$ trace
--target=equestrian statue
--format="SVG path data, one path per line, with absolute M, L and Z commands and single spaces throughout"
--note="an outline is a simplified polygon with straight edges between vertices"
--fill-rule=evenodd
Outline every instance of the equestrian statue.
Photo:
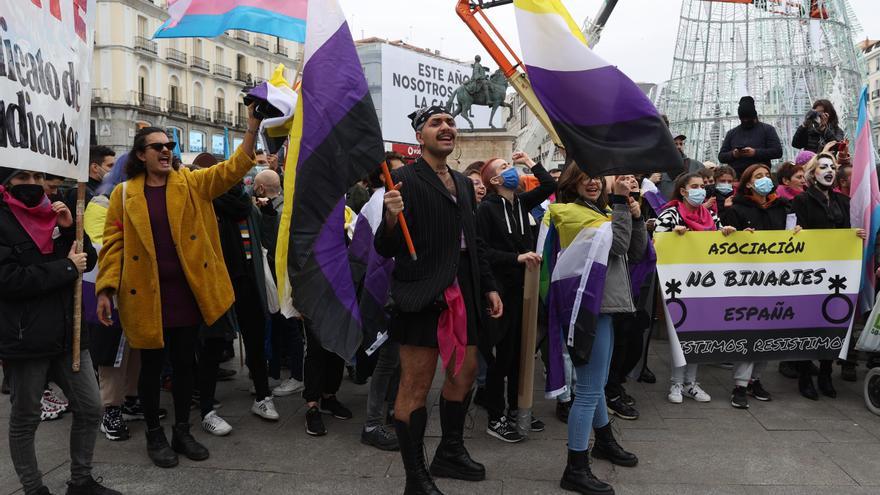
M 481 65 L 481 57 L 477 55 L 473 66 L 472 78 L 453 92 L 446 106 L 453 117 L 460 115 L 469 123 L 471 130 L 475 126 L 468 116 L 472 106 L 486 106 L 492 109 L 489 121 L 490 128 L 496 128 L 493 121 L 495 114 L 499 107 L 507 107 L 510 111 L 507 121 L 510 121 L 513 115 L 513 107 L 505 101 L 508 84 L 507 78 L 500 69 L 496 71 L 489 78 L 488 74 L 489 70 Z

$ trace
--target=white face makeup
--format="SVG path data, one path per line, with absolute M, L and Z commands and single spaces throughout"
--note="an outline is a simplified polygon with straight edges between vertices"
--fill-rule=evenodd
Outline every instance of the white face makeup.
M 820 158 L 818 161 L 818 165 L 814 173 L 816 179 L 819 184 L 829 187 L 833 184 L 836 175 L 832 160 L 828 158 Z

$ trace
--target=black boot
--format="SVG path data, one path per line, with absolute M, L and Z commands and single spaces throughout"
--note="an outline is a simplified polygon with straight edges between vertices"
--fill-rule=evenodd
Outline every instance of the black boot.
M 836 390 L 833 385 L 831 376 L 830 372 L 826 373 L 819 373 L 817 380 L 817 384 L 820 392 L 824 395 L 831 398 L 836 398 L 837 394 Z
M 613 464 L 626 467 L 635 467 L 638 463 L 638 458 L 633 454 L 624 450 L 619 444 L 614 437 L 610 421 L 608 424 L 601 428 L 595 428 L 595 441 L 592 454 L 595 458 L 608 460 Z
M 190 432 L 190 424 L 181 423 L 173 426 L 172 445 L 175 452 L 182 454 L 191 460 L 196 461 L 202 461 L 209 458 L 209 451 L 202 445 L 196 441 Z
M 484 465 L 474 461 L 470 456 L 464 445 L 463 434 L 465 419 L 470 401 L 470 392 L 463 402 L 456 402 L 448 401 L 441 396 L 439 409 L 441 421 L 442 437 L 435 454 L 430 470 L 432 475 L 439 477 L 451 478 L 469 481 L 481 481 L 485 479 L 486 473 Z
M 573 491 L 586 495 L 614 495 L 614 490 L 610 485 L 599 480 L 595 477 L 590 469 L 588 451 L 584 451 L 580 452 L 569 450 L 568 453 L 567 465 L 560 483 L 560 487 L 566 490 Z
M 163 429 L 161 427 L 154 430 L 147 430 L 146 433 L 148 455 L 154 464 L 159 467 L 168 468 L 174 467 L 178 465 L 178 457 L 169 445 Z
M 411 412 L 408 425 L 396 419 L 394 421 L 394 425 L 397 435 L 401 454 L 406 474 L 406 480 L 405 495 L 443 495 L 434 483 L 428 471 L 426 462 L 423 442 L 427 419 L 427 409 L 423 407 Z
M 804 397 L 811 400 L 818 400 L 818 394 L 814 386 L 811 374 L 810 374 L 808 369 L 801 369 L 799 376 L 799 382 L 798 386 L 800 394 Z

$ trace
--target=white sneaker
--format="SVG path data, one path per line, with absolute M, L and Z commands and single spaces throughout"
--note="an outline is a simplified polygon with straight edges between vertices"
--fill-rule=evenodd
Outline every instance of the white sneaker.
M 260 417 L 268 420 L 275 421 L 279 420 L 280 417 L 276 409 L 272 398 L 270 397 L 260 401 L 255 401 L 251 408 L 251 412 Z
M 300 381 L 293 378 L 289 379 L 284 381 L 277 387 L 272 390 L 273 396 L 278 397 L 282 397 L 291 395 L 304 389 L 304 383 Z
M 693 383 L 695 384 L 686 385 L 683 390 L 683 395 L 696 401 L 705 403 L 711 401 L 711 396 L 704 391 L 699 385 L 698 383 Z
M 227 435 L 232 431 L 232 427 L 214 411 L 211 411 L 203 418 L 201 423 L 202 429 L 206 432 L 216 436 L 223 436 Z
M 682 384 L 674 383 L 670 386 L 670 391 L 667 397 L 670 403 L 679 404 L 683 402 L 683 395 L 682 397 L 683 388 Z

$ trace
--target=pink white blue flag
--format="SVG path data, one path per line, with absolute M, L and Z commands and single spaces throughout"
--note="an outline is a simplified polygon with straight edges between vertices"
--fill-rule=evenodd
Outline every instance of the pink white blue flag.
M 864 86 L 859 100 L 858 121 L 853 162 L 850 215 L 852 228 L 864 228 L 868 233 L 863 256 L 863 270 L 862 283 L 859 299 L 861 311 L 866 312 L 874 307 L 876 280 L 874 274 L 875 269 L 874 254 L 877 241 L 877 234 L 880 227 L 880 192 L 876 167 L 876 159 L 871 130 L 871 122 L 868 112 L 868 87 Z
M 270 35 L 302 43 L 305 41 L 308 0 L 169 0 L 168 10 L 170 17 L 153 36 L 157 38 L 203 37 L 209 38 L 218 36 L 231 29 L 243 30 Z

